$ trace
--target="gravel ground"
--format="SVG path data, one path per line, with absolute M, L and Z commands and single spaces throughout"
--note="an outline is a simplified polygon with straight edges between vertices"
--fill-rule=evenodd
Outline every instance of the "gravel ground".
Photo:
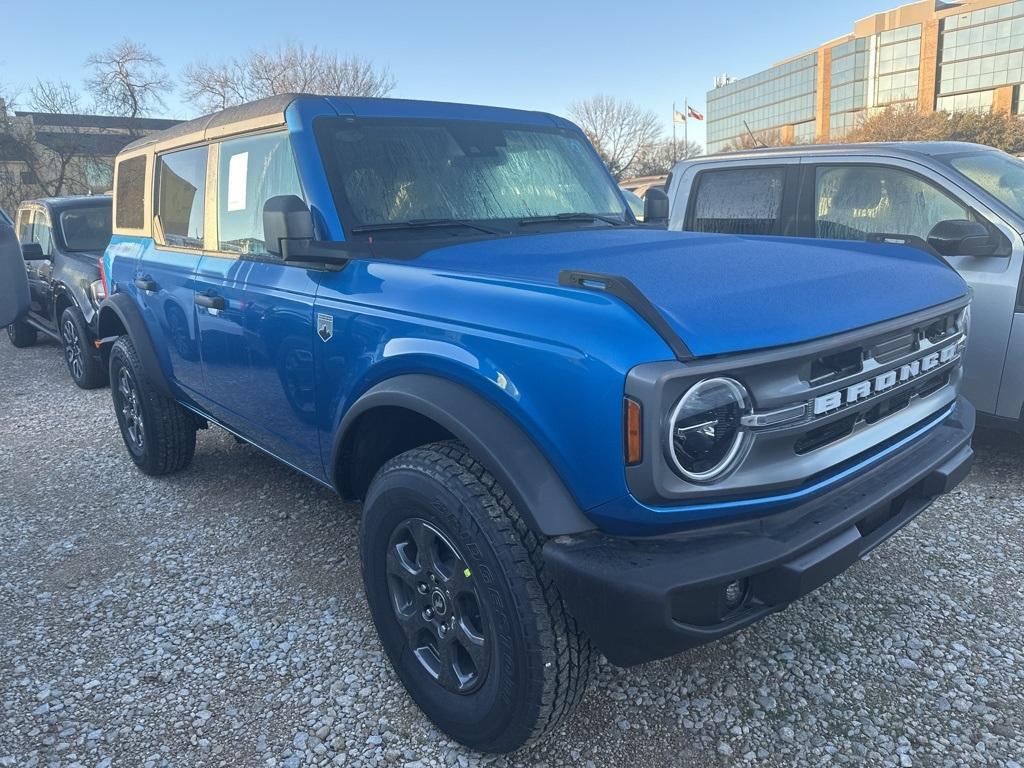
M 466 752 L 432 727 L 404 694 L 382 654 L 363 599 L 356 552 L 357 508 L 344 506 L 329 492 L 218 430 L 202 432 L 193 468 L 175 477 L 154 481 L 134 471 L 117 433 L 107 390 L 80 392 L 70 383 L 55 344 L 17 351 L 3 340 L 0 353 L 0 766 L 130 766 L 469 765 L 507 762 Z M 977 467 L 967 482 L 866 560 L 790 609 L 730 638 L 675 658 L 626 671 L 603 664 L 577 716 L 545 743 L 508 758 L 509 765 L 655 766 L 871 764 L 910 766 L 996 765 L 1016 768 L 1024 753 L 1024 525 L 1024 440 L 1006 435 L 979 434 Z

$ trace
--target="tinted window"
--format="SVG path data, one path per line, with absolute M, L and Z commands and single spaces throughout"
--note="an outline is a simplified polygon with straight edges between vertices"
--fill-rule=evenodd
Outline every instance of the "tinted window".
M 936 223 L 946 220 L 973 218 L 968 209 L 957 203 L 936 187 L 913 174 L 894 168 L 871 166 L 818 167 L 816 175 L 815 221 L 817 238 L 863 240 L 870 234 L 910 235 L 925 239 Z
M 144 204 L 146 164 L 146 157 L 142 156 L 123 161 L 118 164 L 117 173 L 116 212 L 117 224 L 118 228 L 137 229 L 142 229 L 145 223 Z
M 343 219 L 352 226 L 390 223 L 421 219 L 510 220 L 567 213 L 593 213 L 623 219 L 625 206 L 609 175 L 580 133 L 548 126 L 513 125 L 457 120 L 369 120 L 319 119 L 317 133 L 331 185 Z
M 752 168 L 754 167 L 702 172 L 697 179 L 697 190 L 690 227 L 692 231 L 755 235 L 768 235 L 781 233 L 781 216 L 784 168 Z
M 218 177 L 219 181 L 218 225 L 221 250 L 246 254 L 266 255 L 262 216 L 263 205 L 271 197 L 282 195 L 303 196 L 288 135 L 283 132 L 223 142 L 221 146 Z
M 106 206 L 90 206 L 81 208 L 64 210 L 60 213 L 59 224 L 62 237 L 68 251 L 102 251 L 110 241 L 112 222 L 112 209 Z
M 202 146 L 161 156 L 157 161 L 157 191 L 156 212 L 159 217 L 165 244 L 182 247 L 199 249 L 203 247 L 207 155 L 208 147 Z

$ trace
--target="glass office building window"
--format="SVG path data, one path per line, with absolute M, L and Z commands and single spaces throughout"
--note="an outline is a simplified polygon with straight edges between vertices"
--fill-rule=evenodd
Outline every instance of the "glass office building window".
M 913 25 L 883 32 L 877 35 L 877 52 L 876 75 L 873 106 L 884 106 L 917 99 L 918 79 L 921 56 L 921 25 Z
M 921 24 L 888 30 L 871 37 L 855 38 L 832 48 L 830 119 L 830 137 L 834 139 L 843 137 L 855 127 L 866 110 L 913 101 L 917 98 L 918 78 L 921 56 Z
M 951 112 L 958 111 L 967 111 L 990 112 L 993 104 L 994 90 L 985 90 L 945 96 L 939 96 L 936 101 L 936 110 Z
M 853 128 L 866 103 L 868 74 L 869 38 L 856 38 L 832 48 L 830 106 L 830 137 L 840 138 Z
M 747 134 L 747 127 L 756 134 L 763 131 L 779 129 L 783 126 L 813 122 L 815 115 L 817 52 L 784 63 L 763 72 L 727 84 L 708 92 L 707 111 L 707 148 L 710 153 L 718 151 Z M 801 129 L 804 136 L 807 129 Z
M 1017 1 L 945 18 L 942 23 L 942 32 L 940 44 L 939 92 L 940 98 L 948 95 L 995 88 L 1024 81 L 1024 1 Z

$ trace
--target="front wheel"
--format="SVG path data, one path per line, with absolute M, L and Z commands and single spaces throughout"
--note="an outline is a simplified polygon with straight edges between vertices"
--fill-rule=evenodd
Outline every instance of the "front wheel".
M 169 474 L 186 468 L 191 462 L 195 453 L 197 421 L 192 414 L 172 399 L 159 392 L 148 380 L 131 340 L 123 335 L 115 342 L 110 354 L 109 373 L 113 403 L 122 437 L 133 461 L 145 473 L 151 475 Z
M 540 540 L 522 521 L 515 506 L 489 473 L 458 443 L 440 443 L 409 451 L 388 462 L 375 477 L 366 497 L 360 540 L 363 574 L 369 604 L 385 653 L 414 701 L 435 724 L 465 745 L 488 752 L 509 752 L 543 736 L 573 709 L 585 691 L 592 664 L 591 646 L 567 612 L 543 565 Z
M 81 311 L 74 307 L 68 307 L 63 312 L 60 319 L 60 332 L 66 365 L 74 383 L 82 389 L 92 389 L 104 386 L 107 382 L 107 374 L 98 351 L 91 342 L 92 337 Z

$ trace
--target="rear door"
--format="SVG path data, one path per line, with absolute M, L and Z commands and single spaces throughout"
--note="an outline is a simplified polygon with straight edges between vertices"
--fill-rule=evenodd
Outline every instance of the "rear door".
M 313 351 L 314 330 L 313 309 L 320 273 L 286 263 L 268 254 L 263 237 L 262 206 L 271 196 L 303 194 L 288 133 L 272 132 L 226 140 L 212 146 L 211 160 L 216 168 L 215 239 L 199 264 L 196 281 L 197 318 L 211 414 L 296 468 L 320 478 L 322 474 L 315 414 Z
M 995 414 L 1016 298 L 1016 279 L 1007 279 L 1007 275 L 1020 275 L 1022 254 L 1019 235 L 982 202 L 944 176 L 923 165 L 893 158 L 867 157 L 831 162 L 821 159 L 806 162 L 803 168 L 800 234 L 811 237 L 862 241 L 876 234 L 904 235 L 925 241 L 933 226 L 943 220 L 972 218 L 1002 233 L 1011 246 L 1001 256 L 958 256 L 945 258 L 967 281 L 974 291 L 971 337 L 965 357 L 963 392 L 980 411 Z
M 194 302 L 195 274 L 204 248 L 206 209 L 208 147 L 199 146 L 157 155 L 155 163 L 154 186 L 154 237 L 137 264 L 134 285 L 139 292 L 152 339 L 156 348 L 165 350 L 174 382 L 190 396 L 196 399 L 203 390 L 203 376 L 196 329 L 196 310 Z

